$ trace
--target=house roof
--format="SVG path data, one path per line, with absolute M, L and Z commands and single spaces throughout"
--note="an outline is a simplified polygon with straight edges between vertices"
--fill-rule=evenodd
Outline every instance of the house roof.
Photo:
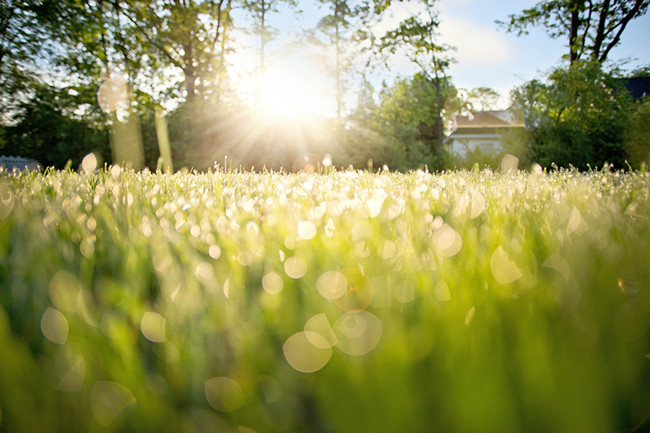
M 15 169 L 20 170 L 39 170 L 42 168 L 41 164 L 37 161 L 33 159 L 24 158 L 15 156 L 6 156 L 2 155 L 0 158 L 0 167 L 4 167 L 7 171 L 11 171 Z
M 463 134 L 495 134 L 496 130 L 514 127 L 524 127 L 523 117 L 511 108 L 504 110 L 478 111 L 465 116 L 459 115 L 455 116 L 454 123 L 454 127 L 449 137 L 452 138 L 456 135 Z
M 625 87 L 634 99 L 640 99 L 644 97 L 650 96 L 650 77 L 630 77 L 622 80 Z
M 472 113 L 466 116 L 456 116 L 455 120 L 456 128 L 481 128 L 508 127 L 510 124 L 497 116 L 495 111 L 480 111 L 482 112 Z

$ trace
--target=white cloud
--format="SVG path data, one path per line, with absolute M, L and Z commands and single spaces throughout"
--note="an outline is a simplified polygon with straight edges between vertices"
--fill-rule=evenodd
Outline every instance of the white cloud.
M 512 49 L 505 35 L 492 26 L 488 26 L 484 23 L 475 22 L 469 19 L 452 16 L 441 16 L 440 30 L 441 38 L 444 42 L 456 47 L 455 58 L 462 67 L 492 67 L 500 65 L 512 59 Z

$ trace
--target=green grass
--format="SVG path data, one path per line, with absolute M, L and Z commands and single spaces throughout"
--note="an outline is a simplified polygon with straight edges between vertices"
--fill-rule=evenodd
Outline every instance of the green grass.
M 15 432 L 437 432 L 625 432 L 650 428 L 642 422 L 650 412 L 650 176 L 646 173 L 560 171 L 543 175 L 517 172 L 386 173 L 336 172 L 324 174 L 226 173 L 166 175 L 134 172 L 115 168 L 86 174 L 63 172 L 0 174 L 0 431 Z

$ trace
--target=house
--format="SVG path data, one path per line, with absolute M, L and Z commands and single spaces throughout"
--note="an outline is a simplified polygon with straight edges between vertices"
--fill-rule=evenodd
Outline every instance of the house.
M 40 171 L 42 168 L 41 164 L 36 160 L 13 156 L 6 156 L 2 155 L 4 156 L 0 156 L 0 167 L 4 168 L 8 172 L 12 172 L 14 169 L 19 170 L 35 170 Z
M 469 115 L 455 115 L 452 130 L 445 142 L 445 148 L 451 153 L 461 157 L 465 156 L 470 152 L 478 150 L 487 153 L 503 150 L 502 133 L 509 128 L 524 128 L 524 122 L 522 113 L 513 106 L 505 110 L 482 111 L 468 114 Z
M 636 77 L 622 78 L 617 80 L 629 93 L 633 99 L 637 100 L 641 100 L 644 98 L 650 97 L 650 76 L 640 76 Z

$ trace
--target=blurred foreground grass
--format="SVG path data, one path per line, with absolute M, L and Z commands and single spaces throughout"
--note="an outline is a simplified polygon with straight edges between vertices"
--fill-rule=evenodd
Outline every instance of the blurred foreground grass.
M 0 431 L 12 432 L 469 432 L 621 432 L 649 430 L 650 395 L 650 175 L 642 173 L 560 171 L 548 174 L 474 172 L 383 174 L 335 172 L 323 175 L 219 172 L 205 175 L 136 173 L 115 167 L 91 173 L 0 173 Z

